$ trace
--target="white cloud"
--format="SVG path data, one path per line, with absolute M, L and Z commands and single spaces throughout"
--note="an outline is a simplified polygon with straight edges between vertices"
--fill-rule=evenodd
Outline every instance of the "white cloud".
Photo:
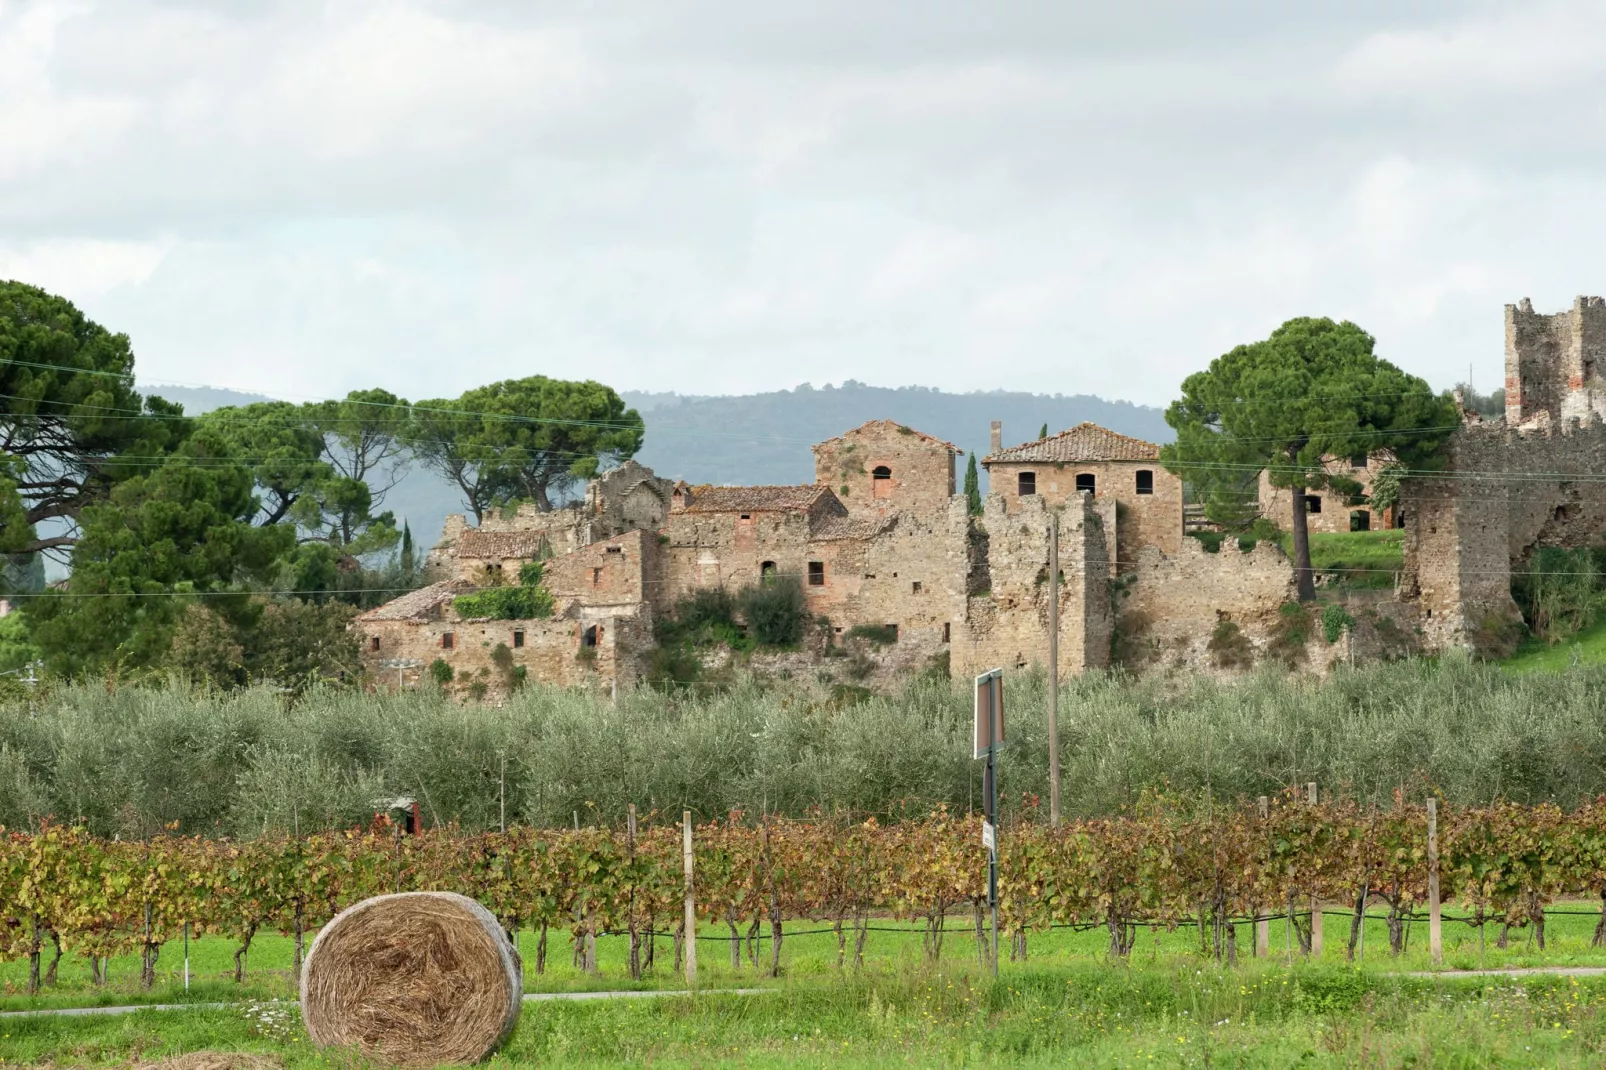
M 1606 50 L 1606 5 L 1596 0 L 1582 2 L 1511 6 L 1486 16 L 1420 28 L 1382 31 L 1369 36 L 1339 61 L 1337 72 L 1340 85 L 1352 92 L 1369 95 L 1474 97 L 1513 93 L 1541 93 L 1600 79 L 1601 57 Z
M 808 5 L 807 17 L 729 0 L 665 0 L 598 7 L 444 0 L 272 0 L 240 6 L 152 0 L 0 4 L 0 270 L 66 293 L 108 326 L 132 334 L 145 376 L 318 395 L 374 384 L 422 398 L 521 373 L 597 374 L 620 386 L 716 393 L 838 380 L 1079 391 L 1164 403 L 1187 372 L 1295 314 L 1348 316 L 1374 332 L 1391 358 L 1442 383 L 1499 359 L 1499 304 L 1529 294 L 1545 308 L 1606 285 L 1593 261 L 1606 227 L 1595 222 L 1606 139 L 1596 57 L 1606 52 L 1598 3 L 1525 8 L 1510 0 L 1483 0 L 1475 13 L 1447 0 L 1243 5 L 1065 3 L 931 1 L 917 22 L 840 0 Z

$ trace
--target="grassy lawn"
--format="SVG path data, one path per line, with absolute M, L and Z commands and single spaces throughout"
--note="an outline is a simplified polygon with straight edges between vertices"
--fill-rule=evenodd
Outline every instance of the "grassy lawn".
M 1399 972 L 1427 968 L 1425 925 L 1414 925 L 1405 955 L 1391 958 L 1381 917 L 1369 921 L 1361 964 L 1345 962 L 1346 917 L 1327 916 L 1325 959 L 1288 966 L 1283 926 L 1272 925 L 1270 959 L 1251 959 L 1248 926 L 1239 926 L 1240 967 L 1230 970 L 1199 954 L 1196 930 L 1144 931 L 1129 963 L 1109 963 L 1104 933 L 1059 931 L 1031 935 L 1026 962 L 1004 962 L 997 983 L 979 966 L 968 916 L 953 919 L 938 963 L 925 962 L 914 930 L 870 933 L 864 969 L 838 971 L 832 934 L 786 936 L 779 980 L 748 964 L 732 970 L 726 943 L 699 943 L 700 982 L 704 988 L 772 986 L 777 992 L 759 996 L 682 995 L 647 1001 L 528 1004 L 502 1064 L 570 1066 L 681 1066 L 1062 1065 L 1071 1060 L 1097 1066 L 1212 1065 L 1241 1066 L 1348 1065 L 1592 1066 L 1606 1058 L 1606 978 L 1409 978 Z M 204 1049 L 268 1051 L 283 1054 L 292 1065 L 350 1064 L 308 1051 L 292 1006 L 270 1013 L 248 1002 L 236 1007 L 107 1017 L 0 1019 L 0 1058 L 4 1063 L 117 1064 Z M 1481 952 L 1475 929 L 1446 924 L 1447 967 L 1606 964 L 1606 955 L 1587 946 L 1596 919 L 1582 903 L 1551 919 L 1547 951 L 1532 948 L 1526 931 L 1513 931 L 1508 950 L 1495 949 L 1492 929 Z M 245 991 L 227 979 L 232 948 L 222 939 L 191 942 L 192 996 L 213 1000 L 290 998 L 290 942 L 271 936 L 255 945 Z M 534 937 L 522 937 L 530 991 L 628 988 L 623 937 L 600 938 L 598 976 L 574 970 L 566 938 L 551 935 L 546 974 L 534 975 Z M 167 1001 L 182 996 L 180 948 L 168 947 L 158 989 L 139 994 L 134 960 L 114 960 L 111 985 L 95 991 L 75 961 L 66 959 L 51 1004 L 128 1001 L 133 996 Z M 9 1009 L 42 1005 L 16 993 L 25 979 L 24 964 L 7 963 L 0 972 Z M 680 988 L 667 940 L 660 942 L 657 969 L 639 987 Z M 793 933 L 822 927 L 799 920 Z
M 1331 965 L 1282 968 L 1258 964 L 1231 971 L 1213 965 L 1138 962 L 1130 966 L 1011 964 L 996 982 L 973 966 L 913 967 L 788 980 L 773 996 L 685 995 L 661 999 L 528 1004 L 512 1041 L 493 1065 L 713 1067 L 1024 1066 L 1517 1066 L 1597 1067 L 1606 1053 L 1606 981 L 1566 978 L 1417 980 Z M 280 1053 L 291 1066 L 352 1066 L 352 1060 L 310 1052 L 293 1014 L 273 1019 L 254 1009 L 140 1013 L 124 1017 L 0 1021 L 0 1055 L 8 1064 L 111 1065 L 208 1049 Z
M 1606 621 L 1602 621 L 1555 645 L 1531 637 L 1524 641 L 1515 654 L 1502 664 L 1509 670 L 1521 672 L 1538 670 L 1563 671 L 1575 665 L 1606 663 Z

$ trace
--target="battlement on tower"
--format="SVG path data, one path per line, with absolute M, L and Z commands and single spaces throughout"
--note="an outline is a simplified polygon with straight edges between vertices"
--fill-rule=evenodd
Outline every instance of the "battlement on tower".
M 1560 423 L 1576 419 L 1584 423 L 1606 418 L 1606 383 L 1603 379 L 1602 357 L 1606 357 L 1606 300 L 1598 296 L 1578 296 L 1569 310 L 1551 314 L 1536 314 L 1529 299 L 1505 307 L 1506 379 L 1505 383 L 1506 423 L 1514 427 L 1540 422 Z

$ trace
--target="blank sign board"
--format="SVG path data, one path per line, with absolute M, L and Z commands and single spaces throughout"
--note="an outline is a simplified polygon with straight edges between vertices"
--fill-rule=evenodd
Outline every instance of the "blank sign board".
M 1002 669 L 995 669 L 977 676 L 975 680 L 974 733 L 974 758 L 981 759 L 991 747 L 1004 742 L 1004 718 Z

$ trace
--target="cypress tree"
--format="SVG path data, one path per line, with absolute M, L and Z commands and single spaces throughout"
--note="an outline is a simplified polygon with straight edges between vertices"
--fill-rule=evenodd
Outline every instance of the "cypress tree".
M 982 515 L 982 500 L 979 485 L 979 476 L 975 453 L 970 453 L 964 483 L 964 492 L 968 500 L 969 508 L 972 515 Z

